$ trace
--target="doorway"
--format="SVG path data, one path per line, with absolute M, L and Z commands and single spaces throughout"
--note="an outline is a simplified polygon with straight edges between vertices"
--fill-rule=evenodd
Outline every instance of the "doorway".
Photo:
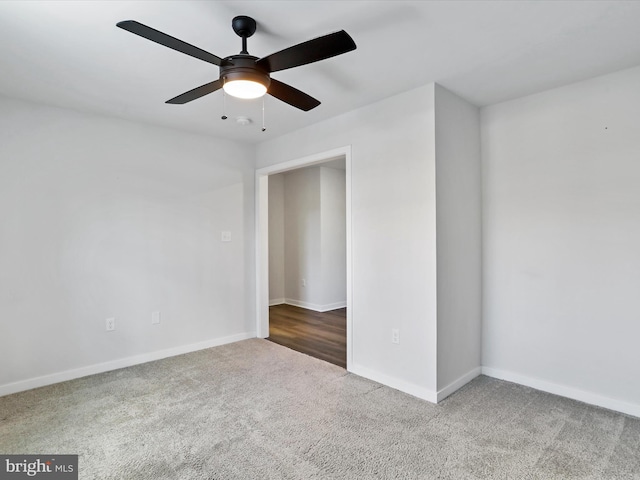
M 301 305 L 283 305 L 290 310 L 284 314 L 289 317 L 307 315 L 310 326 L 319 322 L 322 315 L 329 315 L 329 311 L 334 310 L 329 321 L 335 321 L 341 314 L 345 319 L 346 367 L 349 371 L 352 355 L 351 347 L 352 329 L 351 298 L 351 182 L 351 146 L 341 148 L 278 164 L 257 170 L 256 175 L 256 232 L 257 240 L 256 263 L 257 277 L 256 281 L 257 327 L 257 336 L 266 339 L 269 335 L 269 229 L 269 176 L 309 166 L 340 160 L 344 160 L 345 178 L 346 245 L 346 308 L 338 305 L 326 312 L 317 312 L 307 309 L 294 310 Z

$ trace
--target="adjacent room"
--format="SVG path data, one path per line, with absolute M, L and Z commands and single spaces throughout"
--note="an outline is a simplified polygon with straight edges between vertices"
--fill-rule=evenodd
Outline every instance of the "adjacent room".
M 640 2 L 626 1 L 190 1 L 0 1 L 0 478 L 8 478 L 29 462 L 75 461 L 69 479 L 331 479 L 640 478 L 640 325 L 637 295 L 640 280 Z
M 346 271 L 346 160 L 340 158 L 268 176 L 268 195 L 269 340 L 340 366 L 346 369 L 346 308 L 347 304 Z

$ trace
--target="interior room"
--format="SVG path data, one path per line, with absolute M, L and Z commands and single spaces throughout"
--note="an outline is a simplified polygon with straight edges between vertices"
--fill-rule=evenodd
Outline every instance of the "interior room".
M 26 1 L 0 1 L 0 455 L 77 455 L 80 478 L 640 478 L 640 326 L 637 295 L 640 280 L 640 1 L 591 1 Z M 335 365 L 269 341 L 269 307 L 278 304 L 320 312 L 344 309 L 344 366 Z M 263 86 L 262 97 L 240 100 L 228 87 L 238 76 Z
M 308 166 L 268 176 L 268 244 L 269 340 L 312 356 L 346 368 L 347 267 L 346 218 L 346 158 L 339 158 Z

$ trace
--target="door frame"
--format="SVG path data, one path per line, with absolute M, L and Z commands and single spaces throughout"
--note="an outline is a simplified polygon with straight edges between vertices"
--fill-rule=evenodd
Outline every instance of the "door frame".
M 268 176 L 341 158 L 345 158 L 346 202 L 346 279 L 347 315 L 346 322 L 347 370 L 350 371 L 353 357 L 352 346 L 353 331 L 352 326 L 352 249 L 351 234 L 352 228 L 351 205 L 351 145 L 346 146 L 257 169 L 255 175 L 255 214 L 256 250 L 255 254 L 256 268 L 256 337 L 265 339 L 269 334 L 269 270 L 268 259 L 269 255 L 268 236 Z

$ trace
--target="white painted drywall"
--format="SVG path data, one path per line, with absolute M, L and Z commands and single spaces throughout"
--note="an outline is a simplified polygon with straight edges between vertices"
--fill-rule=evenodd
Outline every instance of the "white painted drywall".
M 350 370 L 434 401 L 436 388 L 436 276 L 434 98 L 434 85 L 427 85 L 258 145 L 257 152 L 257 168 L 264 167 L 348 145 L 352 147 L 351 177 L 352 243 L 352 340 L 353 364 Z M 400 328 L 401 344 L 390 343 L 392 328 Z
M 192 345 L 255 335 L 254 286 L 254 180 L 253 149 L 225 141 L 0 97 L 0 391 L 5 393 L 28 386 L 65 377 L 61 372 L 96 371 L 130 358 L 147 358 L 155 352 L 174 351 Z M 116 317 L 116 331 L 105 332 L 105 318 Z M 161 311 L 161 325 L 151 325 L 151 311 Z M 231 231 L 232 242 L 221 242 L 221 231 Z
M 285 296 L 287 303 L 296 304 L 302 306 L 313 306 L 319 304 L 322 296 L 321 241 L 320 169 L 316 167 L 294 170 L 284 174 L 285 248 Z
M 323 310 L 329 310 L 346 306 L 346 205 L 346 185 L 345 170 L 320 166 L 320 173 L 321 225 L 321 248 L 322 296 L 321 303 Z
M 436 193 L 437 241 L 437 305 L 438 391 L 447 394 L 456 389 L 460 381 L 464 382 L 480 373 L 481 359 L 481 313 L 482 309 L 481 268 L 481 181 L 480 116 L 479 109 L 437 84 L 435 90 Z
M 284 199 L 284 174 L 277 174 L 268 177 L 268 223 L 269 227 L 268 231 L 269 237 L 269 304 L 271 305 L 284 303 L 285 298 L 285 273 L 284 269 L 285 261 L 285 255 L 284 240 L 285 236 Z
M 483 365 L 493 374 L 586 400 L 604 398 L 633 407 L 640 413 L 640 313 L 639 304 L 640 276 L 640 68 L 635 68 L 482 109 L 484 285 Z

